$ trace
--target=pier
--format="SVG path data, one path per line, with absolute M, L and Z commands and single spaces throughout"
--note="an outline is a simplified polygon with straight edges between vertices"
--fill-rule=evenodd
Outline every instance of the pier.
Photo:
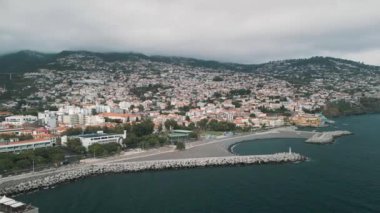
M 311 137 L 306 140 L 305 142 L 308 143 L 320 144 L 333 143 L 335 139 L 335 138 L 347 135 L 351 135 L 352 133 L 348 131 L 344 131 L 341 130 L 337 131 L 333 131 L 316 133 Z

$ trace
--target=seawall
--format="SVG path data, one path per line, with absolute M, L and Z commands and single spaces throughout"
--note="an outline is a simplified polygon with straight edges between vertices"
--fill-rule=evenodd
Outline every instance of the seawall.
M 308 158 L 296 153 L 274 153 L 276 154 L 264 155 L 232 156 L 220 157 L 196 158 L 182 159 L 164 160 L 148 161 L 128 162 L 109 164 L 100 164 L 81 167 L 71 170 L 33 179 L 24 180 L 10 184 L 4 184 L 0 185 L 0 194 L 12 195 L 45 188 L 53 186 L 57 184 L 68 182 L 87 177 L 97 175 L 117 173 L 127 173 L 145 171 L 163 170 L 172 169 L 180 169 L 202 167 L 232 166 L 237 165 L 269 164 L 274 163 L 281 163 L 305 161 Z

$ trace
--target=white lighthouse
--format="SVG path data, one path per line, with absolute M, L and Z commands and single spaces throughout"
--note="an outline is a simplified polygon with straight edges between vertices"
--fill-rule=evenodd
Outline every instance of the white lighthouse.
M 289 149 L 289 154 L 292 154 L 292 151 L 290 146 Z

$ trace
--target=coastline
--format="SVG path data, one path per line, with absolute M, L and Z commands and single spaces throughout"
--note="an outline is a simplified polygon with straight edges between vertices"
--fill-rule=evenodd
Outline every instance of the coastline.
M 170 160 L 148 161 L 130 162 L 102 165 L 94 165 L 85 167 L 78 170 L 74 170 L 67 172 L 63 172 L 37 179 L 25 181 L 18 184 L 0 189 L 0 194 L 11 195 L 15 195 L 37 190 L 44 189 L 60 184 L 77 180 L 92 176 L 122 173 L 130 173 L 148 171 L 168 170 L 179 169 L 184 169 L 204 167 L 238 166 L 261 164 L 271 164 L 273 163 L 278 164 L 283 163 L 298 162 L 307 160 L 308 158 L 297 153 L 278 153 L 267 155 L 232 156 L 207 158 L 194 158 Z
M 124 173 L 151 170 L 174 169 L 215 166 L 225 166 L 242 165 L 261 164 L 264 160 L 250 161 L 247 159 L 259 159 L 263 156 L 267 157 L 266 163 L 279 163 L 301 161 L 306 160 L 306 157 L 295 153 L 285 153 L 288 157 L 294 154 L 298 156 L 295 160 L 278 160 L 278 153 L 267 155 L 254 155 L 244 156 L 236 155 L 230 148 L 239 143 L 246 141 L 258 139 L 281 138 L 309 138 L 315 134 L 315 132 L 297 130 L 293 127 L 281 127 L 263 132 L 219 138 L 214 140 L 206 141 L 198 141 L 189 143 L 187 149 L 183 151 L 178 151 L 173 147 L 165 147 L 158 149 L 132 153 L 106 159 L 100 159 L 93 161 L 56 169 L 55 170 L 24 174 L 16 176 L 6 177 L 0 179 L 0 194 L 17 194 L 52 186 L 58 184 L 84 178 L 89 176 L 113 173 Z M 107 170 L 122 165 L 123 168 L 140 163 L 151 166 L 147 169 L 145 165 L 134 170 L 122 169 L 117 169 L 114 171 Z M 162 162 L 169 162 L 169 166 L 161 166 Z M 72 176 L 61 179 L 67 174 L 75 174 Z M 91 172 L 94 168 L 99 168 L 95 172 Z M 228 159 L 234 159 L 232 164 Z M 210 162 L 206 164 L 197 162 L 206 162 Z M 24 187 L 29 184 L 32 187 Z M 213 163 L 215 161 L 220 163 Z

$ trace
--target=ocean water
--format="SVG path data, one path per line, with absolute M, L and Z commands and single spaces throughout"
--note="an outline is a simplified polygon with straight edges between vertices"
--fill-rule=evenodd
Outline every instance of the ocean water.
M 309 161 L 301 163 L 274 165 L 258 165 L 239 167 L 205 168 L 112 175 L 93 177 L 72 183 L 60 185 L 52 189 L 44 190 L 19 196 L 17 199 L 39 206 L 41 213 L 48 212 L 56 213 L 65 212 L 80 213 L 95 212 L 225 212 L 380 212 L 380 114 L 339 118 L 331 129 L 343 129 L 352 131 L 354 135 L 339 138 L 334 144 L 325 145 L 304 144 L 302 139 L 272 139 L 249 141 L 237 144 L 234 148 L 235 152 L 241 154 L 262 154 L 283 151 L 287 151 L 289 146 L 294 151 L 310 157 Z

